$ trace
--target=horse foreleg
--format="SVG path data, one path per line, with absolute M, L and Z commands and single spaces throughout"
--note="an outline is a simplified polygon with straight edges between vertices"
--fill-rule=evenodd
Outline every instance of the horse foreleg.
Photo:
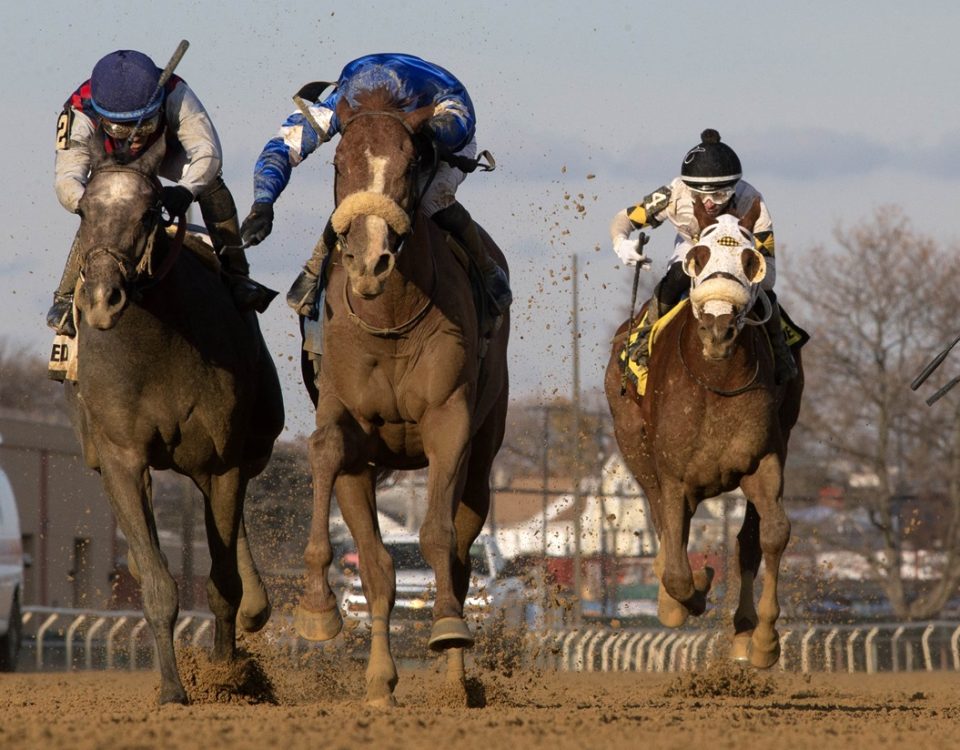
M 178 673 L 174 651 L 173 632 L 179 609 L 177 584 L 168 569 L 160 548 L 155 521 L 151 511 L 152 503 L 149 469 L 138 455 L 111 445 L 109 450 L 99 452 L 103 458 L 101 468 L 104 485 L 118 524 L 126 539 L 140 575 L 144 615 L 155 637 L 161 676 L 159 703 L 187 703 L 187 697 Z
M 668 627 L 680 627 L 690 614 L 701 615 L 706 609 L 706 598 L 712 583 L 714 572 L 712 568 L 706 567 L 695 572 L 691 569 L 686 549 L 692 515 L 681 489 L 673 483 L 663 483 L 660 514 L 661 525 L 660 534 L 660 548 L 654 563 L 654 570 L 660 581 L 658 593 L 658 616 L 662 624 Z
M 329 586 L 328 571 L 333 559 L 329 530 L 330 501 L 334 480 L 342 469 L 345 454 L 343 433 L 337 426 L 335 421 L 342 410 L 334 411 L 334 405 L 320 403 L 326 418 L 324 424 L 316 429 L 309 439 L 309 454 L 313 478 L 313 511 L 308 543 L 304 555 L 306 570 L 304 590 L 294 614 L 295 629 L 305 640 L 324 641 L 334 638 L 340 631 L 343 623 L 336 597 Z
M 361 583 L 368 604 L 371 622 L 371 649 L 366 675 L 366 702 L 376 705 L 392 706 L 396 703 L 393 693 L 398 677 L 389 642 L 389 621 L 395 598 L 395 574 L 392 560 L 381 538 L 376 515 L 374 469 L 367 467 L 359 474 L 344 474 L 337 478 L 335 487 L 341 512 L 356 543 L 359 557 Z
M 457 556 L 457 534 L 454 523 L 456 504 L 465 484 L 469 444 L 470 414 L 463 399 L 452 399 L 443 407 L 433 410 L 422 418 L 421 425 L 425 453 L 429 461 L 428 488 L 428 508 L 420 532 L 420 543 L 424 558 L 434 571 L 436 586 L 436 595 L 433 613 L 434 620 L 428 645 L 433 650 L 474 646 L 474 637 L 463 618 L 463 606 L 455 591 L 453 575 Z
M 752 635 L 750 661 L 755 667 L 768 668 L 778 661 L 780 654 L 779 635 L 775 627 L 780 611 L 778 596 L 778 578 L 781 559 L 790 537 L 790 524 L 782 505 L 782 470 L 781 459 L 775 453 L 762 459 L 757 473 L 745 484 L 741 485 L 748 497 L 757 507 L 760 519 L 760 546 L 764 560 L 763 589 L 759 602 L 757 626 Z
M 232 660 L 235 656 L 236 619 L 243 591 L 243 587 L 238 568 L 237 543 L 242 506 L 241 498 L 245 485 L 237 468 L 224 474 L 210 477 L 210 492 L 205 504 L 205 520 L 211 560 L 210 574 L 207 583 L 208 604 L 215 617 L 214 645 L 211 656 L 214 661 Z
M 751 640 L 757 624 L 757 614 L 754 601 L 754 581 L 758 571 L 761 559 L 760 538 L 760 518 L 754 504 L 748 500 L 742 526 L 737 538 L 737 552 L 740 580 L 738 606 L 734 614 L 734 635 L 731 658 L 743 662 L 749 661 Z

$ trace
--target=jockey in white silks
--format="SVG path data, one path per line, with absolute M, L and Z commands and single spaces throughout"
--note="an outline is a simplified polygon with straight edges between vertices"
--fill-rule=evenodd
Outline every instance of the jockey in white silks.
M 771 304 L 771 313 L 766 324 L 775 355 L 777 383 L 782 383 L 797 376 L 798 369 L 783 333 L 779 308 L 773 288 L 776 278 L 774 235 L 770 215 L 759 191 L 743 179 L 741 163 L 733 149 L 721 142 L 718 132 L 709 128 L 702 132 L 700 143 L 685 154 L 681 167 L 681 174 L 668 185 L 653 191 L 640 202 L 617 213 L 611 222 L 610 233 L 615 253 L 625 265 L 648 267 L 651 261 L 643 254 L 638 239 L 629 239 L 633 229 L 654 228 L 669 220 L 677 232 L 675 246 L 665 274 L 655 288 L 633 351 L 639 365 L 645 367 L 648 347 L 644 345 L 654 322 L 676 304 L 691 286 L 682 266 L 686 253 L 698 241 L 700 229 L 694 214 L 694 206 L 698 198 L 709 216 L 728 214 L 741 218 L 760 200 L 760 215 L 753 229 L 755 247 L 765 258 L 765 276 L 760 284 Z
M 239 307 L 261 309 L 275 295 L 249 279 L 249 266 L 241 245 L 235 202 L 221 175 L 222 151 L 219 137 L 203 105 L 184 80 L 174 74 L 159 88 L 161 70 L 148 55 L 132 50 L 117 50 L 98 60 L 89 79 L 79 86 L 66 101 L 57 123 L 55 186 L 58 199 L 65 209 L 75 214 L 90 176 L 93 149 L 98 138 L 107 154 L 115 154 L 129 161 L 137 158 L 162 137 L 166 142 L 166 152 L 158 173 L 175 184 L 162 187 L 161 203 L 171 216 L 183 216 L 196 199 L 212 242 L 230 278 L 234 298 Z M 61 334 L 76 335 L 72 316 L 73 296 L 79 273 L 79 253 L 75 240 L 46 321 Z

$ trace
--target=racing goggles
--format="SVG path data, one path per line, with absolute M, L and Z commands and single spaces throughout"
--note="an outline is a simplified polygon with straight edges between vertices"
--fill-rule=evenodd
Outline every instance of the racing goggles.
M 110 137 L 116 140 L 127 140 L 136 131 L 137 136 L 148 136 L 156 131 L 160 125 L 160 112 L 151 117 L 143 120 L 142 120 L 138 127 L 136 121 L 116 122 L 101 118 L 101 121 L 104 132 Z
M 709 189 L 701 189 L 691 188 L 694 195 L 699 197 L 704 203 L 709 199 L 715 205 L 722 205 L 729 201 L 733 196 L 735 192 L 735 186 L 728 186 L 728 187 Z

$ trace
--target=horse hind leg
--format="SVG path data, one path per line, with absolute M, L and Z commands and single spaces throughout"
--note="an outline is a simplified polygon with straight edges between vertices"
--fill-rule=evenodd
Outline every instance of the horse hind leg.
M 748 501 L 742 526 L 737 538 L 737 552 L 740 581 L 738 605 L 733 615 L 734 633 L 731 656 L 736 661 L 745 663 L 750 661 L 751 643 L 758 619 L 754 601 L 754 583 L 761 560 L 760 537 L 760 517 L 753 503 Z
M 207 585 L 208 603 L 215 616 L 214 646 L 211 656 L 214 661 L 229 661 L 236 657 L 236 622 L 243 594 L 243 585 L 238 562 L 238 539 L 242 516 L 242 498 L 246 485 L 237 468 L 224 474 L 211 477 L 209 493 L 205 493 L 205 518 L 211 561 L 211 567 Z
M 245 632 L 252 633 L 257 632 L 265 626 L 271 616 L 271 606 L 268 594 L 253 559 L 248 540 L 243 516 L 241 513 L 239 532 L 237 544 L 237 558 L 238 568 L 242 583 L 242 596 L 237 617 L 237 622 Z

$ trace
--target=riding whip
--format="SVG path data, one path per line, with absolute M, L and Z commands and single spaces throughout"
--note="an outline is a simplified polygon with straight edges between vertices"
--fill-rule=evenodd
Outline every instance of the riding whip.
M 918 375 L 911 384 L 910 388 L 915 391 L 943 361 L 955 345 L 960 342 L 960 335 L 958 335 L 948 347 L 947 347 L 930 362 Z
M 162 70 L 155 89 L 147 105 L 147 109 L 160 94 L 187 50 L 189 46 L 188 40 L 182 39 L 164 69 Z M 128 153 L 131 145 L 143 121 L 143 114 L 141 114 L 134 126 L 123 147 L 123 151 Z
M 627 339 L 625 351 L 626 360 L 622 369 L 620 393 L 621 397 L 626 394 L 626 388 L 627 370 L 629 366 L 631 351 L 629 340 L 634 324 L 635 311 L 640 274 L 644 264 L 638 261 L 635 267 L 635 271 L 632 288 L 630 315 L 627 330 Z M 638 238 L 638 250 L 642 255 L 643 249 L 649 238 L 645 234 L 641 232 Z
M 960 376 L 957 376 L 942 387 L 926 400 L 926 404 L 930 406 L 945 395 L 949 391 L 960 382 Z

